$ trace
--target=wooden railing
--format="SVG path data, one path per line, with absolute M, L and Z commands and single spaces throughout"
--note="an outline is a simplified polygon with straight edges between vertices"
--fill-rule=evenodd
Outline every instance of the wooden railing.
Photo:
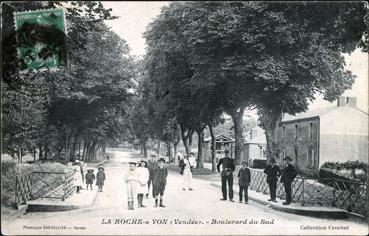
M 39 171 L 35 171 L 30 174 L 26 175 L 20 175 L 16 176 L 15 193 L 15 203 L 16 207 L 23 204 L 27 204 L 27 201 L 41 198 L 51 198 L 64 200 L 70 196 L 74 192 L 75 188 L 73 181 L 73 172 L 57 172 Z
M 335 207 L 359 214 L 363 216 L 367 217 L 368 205 L 367 185 L 356 181 L 350 181 L 335 179 L 313 179 L 300 176 L 297 176 L 292 184 L 292 202 L 296 202 L 301 204 L 301 206 L 318 206 Z M 251 169 L 251 180 L 249 188 L 252 190 L 265 194 L 269 194 L 269 188 L 266 179 L 266 174 L 264 174 L 262 170 Z M 277 196 L 281 199 L 286 199 L 283 183 L 278 182 L 277 187 Z

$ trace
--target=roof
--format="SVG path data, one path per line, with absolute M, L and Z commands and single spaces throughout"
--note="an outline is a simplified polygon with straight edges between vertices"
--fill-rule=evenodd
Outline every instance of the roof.
M 236 141 L 232 138 L 221 134 L 217 135 L 215 135 L 215 138 L 216 142 L 232 142 Z M 211 141 L 211 136 L 210 136 L 206 138 L 204 138 L 204 142 L 208 142 Z
M 325 107 L 312 110 L 309 110 L 305 112 L 296 114 L 295 116 L 286 114 L 282 121 L 282 122 L 286 122 L 296 120 L 311 118 L 316 117 L 320 117 L 330 112 L 339 108 L 340 107 L 335 106 L 331 106 L 329 107 Z

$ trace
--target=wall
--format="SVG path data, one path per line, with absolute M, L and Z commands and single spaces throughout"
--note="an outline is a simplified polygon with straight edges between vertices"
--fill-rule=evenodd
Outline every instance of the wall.
M 339 107 L 339 108 L 321 117 L 321 133 L 320 166 L 328 161 L 337 161 L 344 162 L 350 160 L 359 160 L 368 163 L 368 114 L 365 113 L 353 107 Z
M 296 166 L 298 173 L 303 174 L 309 176 L 318 176 L 319 158 L 319 119 L 320 118 L 316 117 L 309 118 L 300 120 L 285 122 L 281 122 L 278 131 L 278 142 L 280 142 L 281 150 L 281 154 L 279 160 L 277 160 L 277 164 L 281 164 L 285 156 L 288 156 L 292 158 L 292 163 Z M 297 125 L 297 128 L 295 132 L 295 125 Z M 283 132 L 283 127 L 286 129 Z

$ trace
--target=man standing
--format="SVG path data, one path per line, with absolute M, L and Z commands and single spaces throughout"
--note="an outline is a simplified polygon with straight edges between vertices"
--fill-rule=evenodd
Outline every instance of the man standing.
M 233 172 L 235 168 L 234 160 L 229 157 L 229 150 L 225 150 L 225 157 L 219 160 L 218 165 L 217 163 L 217 168 L 218 174 L 220 171 L 220 166 L 222 165 L 221 177 L 222 185 L 222 190 L 223 198 L 219 200 L 223 201 L 227 200 L 227 181 L 228 183 L 228 188 L 229 198 L 232 203 L 233 201 Z
M 267 174 L 267 182 L 269 186 L 270 194 L 271 198 L 267 201 L 270 201 L 277 202 L 276 197 L 277 181 L 281 174 L 280 168 L 276 165 L 276 161 L 273 157 L 270 161 L 270 163 L 263 172 Z
M 283 205 L 289 205 L 291 202 L 291 191 L 292 191 L 291 187 L 292 183 L 297 175 L 297 172 L 295 167 L 290 163 L 292 160 L 290 157 L 286 156 L 284 160 L 285 160 L 286 164 L 282 174 L 281 181 L 284 185 L 284 187 L 286 195 L 286 202 L 283 202 Z
M 147 199 L 150 191 L 150 187 L 151 185 L 152 193 L 152 197 L 154 197 L 154 194 L 152 185 L 153 175 L 154 171 L 158 165 L 157 161 L 156 160 L 156 155 L 154 154 L 150 154 L 151 158 L 148 162 L 147 167 L 149 171 L 148 189 L 148 193 L 146 195 L 146 199 Z

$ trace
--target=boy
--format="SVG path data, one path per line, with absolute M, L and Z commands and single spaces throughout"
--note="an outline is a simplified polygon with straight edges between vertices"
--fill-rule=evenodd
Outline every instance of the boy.
M 98 187 L 98 191 L 101 192 L 102 192 L 102 187 L 103 189 L 105 178 L 106 178 L 105 176 L 104 169 L 101 165 L 100 167 L 99 165 L 98 170 L 96 177 L 96 184 Z
M 160 158 L 158 162 L 159 162 L 159 166 L 154 170 L 153 177 L 153 188 L 155 200 L 155 207 L 158 207 L 158 198 L 160 194 L 160 207 L 165 207 L 163 204 L 163 198 L 166 182 L 166 180 L 168 173 L 167 169 L 164 167 L 165 161 L 163 158 Z
M 86 174 L 85 176 L 86 186 L 86 190 L 88 190 L 88 186 L 90 186 L 91 191 L 92 189 L 92 185 L 95 179 L 95 174 L 93 172 L 95 171 L 92 169 L 88 169 Z
M 242 167 L 239 171 L 238 173 L 239 181 L 239 202 L 242 203 L 242 198 L 243 192 L 245 195 L 245 203 L 248 204 L 248 186 L 250 185 L 251 177 L 250 169 L 248 167 L 247 161 L 243 160 L 242 163 Z
M 125 180 L 127 192 L 128 210 L 134 210 L 134 201 L 136 193 L 137 177 L 136 167 L 136 163 L 134 162 L 129 162 L 129 169 L 125 176 Z

